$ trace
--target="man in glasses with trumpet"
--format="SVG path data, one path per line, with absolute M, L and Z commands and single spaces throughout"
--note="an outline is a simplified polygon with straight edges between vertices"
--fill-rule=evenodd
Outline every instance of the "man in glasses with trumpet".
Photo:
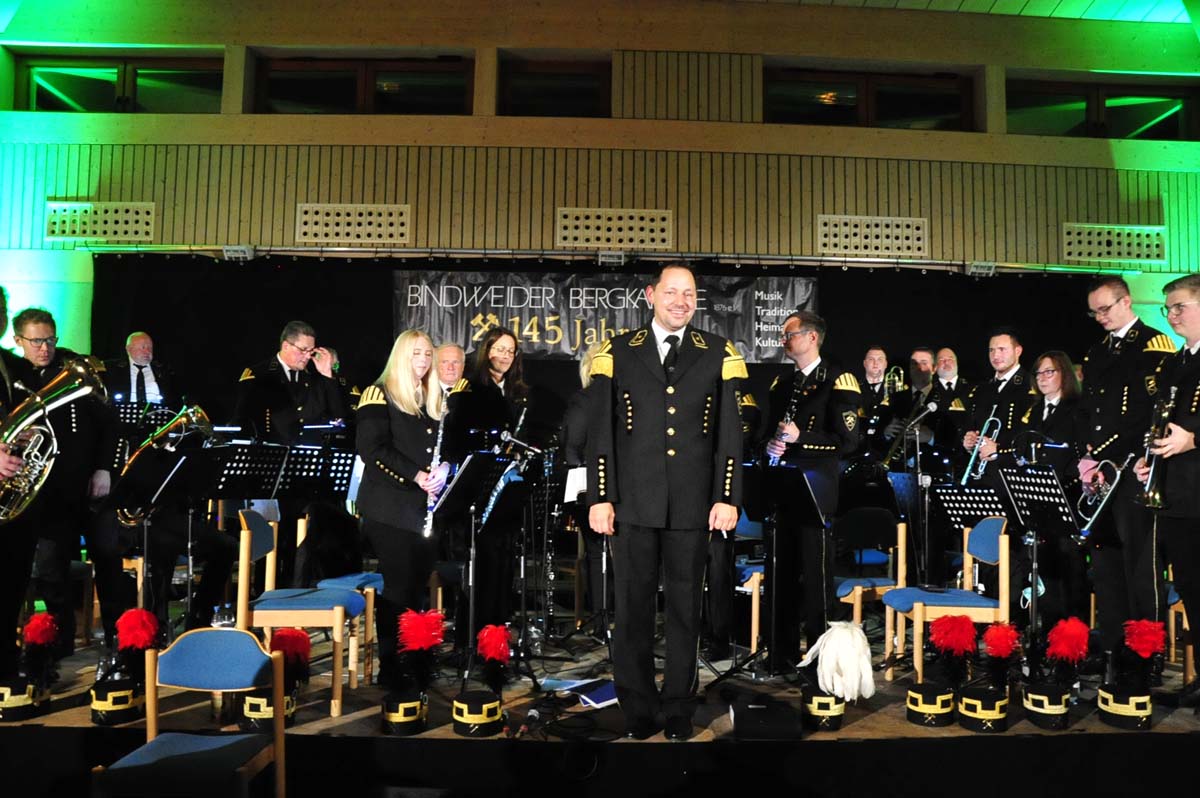
M 1200 274 L 1191 274 L 1172 281 L 1163 288 L 1165 300 L 1162 310 L 1173 331 L 1185 340 L 1183 348 L 1162 360 L 1150 384 L 1157 399 L 1171 398 L 1161 406 L 1167 424 L 1149 443 L 1147 455 L 1158 460 L 1154 467 L 1159 473 L 1153 485 L 1150 481 L 1151 467 L 1144 455 L 1134 466 L 1139 488 L 1161 494 L 1156 513 L 1156 530 L 1161 533 L 1168 560 L 1172 564 L 1174 585 L 1191 618 L 1190 641 L 1194 646 L 1199 636 L 1196 607 L 1200 607 L 1200 533 L 1200 454 L 1196 439 L 1200 424 Z M 1183 686 L 1179 699 L 1181 706 L 1200 706 L 1200 679 Z M 1151 426 L 1158 431 L 1160 420 L 1156 418 Z
M 1087 416 L 1087 455 L 1080 462 L 1080 478 L 1088 489 L 1112 475 L 1099 475 L 1098 462 L 1122 463 L 1129 454 L 1144 452 L 1144 435 L 1149 427 L 1154 396 L 1149 392 L 1156 369 L 1175 348 L 1171 339 L 1139 320 L 1133 310 L 1128 284 L 1120 276 L 1106 276 L 1092 283 L 1087 296 L 1088 314 L 1107 334 L 1089 348 L 1084 359 L 1084 409 Z M 1103 514 L 1094 522 L 1092 559 L 1093 581 L 1096 594 L 1099 651 L 1094 653 L 1084 670 L 1100 673 L 1107 661 L 1107 653 L 1120 648 L 1124 622 L 1133 619 L 1163 620 L 1166 610 L 1161 558 L 1151 513 L 1137 501 L 1140 488 L 1134 479 L 1121 479 Z M 1161 674 L 1161 657 L 1155 665 L 1156 674 Z

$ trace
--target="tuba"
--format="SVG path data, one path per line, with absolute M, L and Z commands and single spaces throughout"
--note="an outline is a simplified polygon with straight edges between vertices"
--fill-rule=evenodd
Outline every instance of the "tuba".
M 58 452 L 56 435 L 47 417 L 51 411 L 84 396 L 95 394 L 103 400 L 107 398 L 107 391 L 98 374 L 104 369 L 98 360 L 88 357 L 67 359 L 61 371 L 40 390 L 31 393 L 12 410 L 0 425 L 0 442 L 6 445 L 13 454 L 19 454 L 25 462 L 20 470 L 0 485 L 0 525 L 18 517 L 33 501 L 49 475 Z M 28 391 L 19 381 L 13 387 Z
M 123 468 L 120 476 L 124 477 L 133 469 L 140 456 L 150 450 L 163 450 L 172 451 L 182 437 L 193 431 L 198 431 L 208 440 L 212 440 L 214 434 L 212 424 L 205 412 L 197 405 L 184 407 L 168 422 L 156 430 L 135 450 Z M 139 508 L 117 508 L 117 520 L 125 527 L 137 527 L 146 519 L 147 509 Z

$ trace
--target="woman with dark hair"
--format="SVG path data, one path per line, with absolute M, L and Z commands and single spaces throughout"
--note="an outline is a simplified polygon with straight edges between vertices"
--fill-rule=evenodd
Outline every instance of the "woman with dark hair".
M 482 430 L 508 431 L 518 438 L 529 395 L 529 386 L 524 382 L 522 357 L 515 333 L 503 327 L 494 327 L 486 333 L 475 352 L 468 378 L 471 384 L 471 397 L 466 403 L 469 409 L 464 413 L 472 429 Z

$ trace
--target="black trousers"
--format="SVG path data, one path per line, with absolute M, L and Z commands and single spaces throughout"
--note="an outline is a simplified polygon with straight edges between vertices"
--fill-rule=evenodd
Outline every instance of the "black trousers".
M 1102 545 L 1092 551 L 1093 579 L 1097 602 L 1098 641 L 1104 650 L 1113 650 L 1122 644 L 1124 622 L 1131 619 L 1164 620 L 1166 611 L 1161 542 L 1155 530 L 1155 519 L 1152 513 L 1135 502 L 1135 497 L 1141 490 L 1141 485 L 1135 479 L 1122 479 L 1109 503 L 1118 543 L 1114 545 Z
M 768 633 L 768 666 L 771 673 L 786 673 L 800 658 L 800 631 L 810 647 L 825 630 L 839 608 L 833 587 L 835 544 L 829 531 L 821 526 L 798 521 L 781 506 L 769 538 L 765 571 L 766 596 L 764 618 Z M 797 614 L 803 617 L 802 625 Z
M 37 545 L 36 525 L 32 519 L 22 516 L 0 528 L 0 679 L 15 675 L 18 669 L 19 649 L 16 630 L 31 576 L 35 549 Z
M 192 520 L 192 564 L 202 566 L 202 573 L 193 595 L 191 614 L 185 620 L 187 630 L 210 625 L 215 606 L 223 602 L 225 586 L 238 555 L 238 537 L 219 531 L 197 512 Z M 186 511 L 172 508 L 157 511 L 152 518 L 149 533 L 149 577 L 145 596 L 146 608 L 155 613 L 163 623 L 167 621 L 173 576 L 179 557 L 187 557 L 188 523 Z M 140 528 L 135 532 L 141 536 Z
M 704 635 L 715 644 L 732 644 L 733 630 L 733 602 L 735 586 L 733 572 L 734 550 L 734 533 L 711 532 L 709 540 L 706 569 L 705 614 Z
M 364 518 L 362 524 L 363 532 L 376 554 L 384 581 L 383 593 L 376 598 L 376 630 L 378 637 L 382 680 L 394 675 L 394 665 L 397 648 L 397 623 L 399 615 L 408 609 L 422 610 L 426 602 L 426 589 L 435 558 L 435 542 L 423 537 L 421 532 L 397 527 Z
M 1166 550 L 1166 556 L 1172 567 L 1173 583 L 1185 607 L 1200 607 L 1200 519 L 1192 518 L 1176 518 L 1158 517 L 1158 529 Z M 1200 623 L 1193 621 L 1189 630 L 1190 640 L 1194 646 L 1200 643 Z
M 619 524 L 611 543 L 614 574 L 616 623 L 613 641 L 614 678 L 617 696 L 628 723 L 652 720 L 656 714 L 691 717 L 695 710 L 694 694 L 698 685 L 697 663 L 705 561 L 708 545 L 707 530 L 674 530 Z M 658 586 L 661 566 L 665 598 L 666 657 L 661 691 L 656 687 L 654 659 Z

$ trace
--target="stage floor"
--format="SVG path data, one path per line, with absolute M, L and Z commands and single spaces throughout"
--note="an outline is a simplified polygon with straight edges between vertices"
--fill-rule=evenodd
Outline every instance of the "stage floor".
M 1026 719 L 1019 700 L 1011 702 L 1007 732 L 981 735 L 955 726 L 933 729 L 914 726 L 905 718 L 905 693 L 916 674 L 901 666 L 893 683 L 875 673 L 876 695 L 848 705 L 839 731 L 806 731 L 798 741 L 743 741 L 735 736 L 729 710 L 731 701 L 748 692 L 770 695 L 800 709 L 800 679 L 795 675 L 755 678 L 748 671 L 717 681 L 733 665 L 729 660 L 700 666 L 701 696 L 694 739 L 687 743 L 668 742 L 660 733 L 644 742 L 621 739 L 623 723 L 618 706 L 589 710 L 569 695 L 540 688 L 547 679 L 612 678 L 605 645 L 580 634 L 544 646 L 545 657 L 529 661 L 533 676 L 512 677 L 504 692 L 504 707 L 515 730 L 536 706 L 541 719 L 521 737 L 462 738 L 453 732 L 450 705 L 460 686 L 459 672 L 446 663 L 431 689 L 428 731 L 410 738 L 385 735 L 381 729 L 381 686 L 364 684 L 345 691 L 342 717 L 329 718 L 330 678 L 329 642 L 314 635 L 313 676 L 303 692 L 287 742 L 289 796 L 327 795 L 330 788 L 346 791 L 346 779 L 360 795 L 561 794 L 670 794 L 776 784 L 804 794 L 843 795 L 1017 794 L 1060 795 L 1086 791 L 1102 795 L 1175 783 L 1170 772 L 1200 749 L 1200 718 L 1191 710 L 1172 707 L 1182 677 L 1180 665 L 1167 663 L 1164 687 L 1156 689 L 1153 722 L 1149 732 L 1123 731 L 1104 724 L 1095 709 L 1096 680 L 1085 679 L 1067 731 L 1045 732 Z M 92 766 L 113 761 L 145 740 L 142 722 L 111 728 L 92 726 L 87 702 L 98 650 L 86 648 L 62 663 L 51 711 L 27 722 L 0 724 L 0 757 L 12 795 L 86 795 Z M 206 694 L 166 693 L 163 729 L 212 728 L 213 702 Z M 874 618 L 867 625 L 878 645 Z M 476 668 L 470 686 L 481 687 Z

